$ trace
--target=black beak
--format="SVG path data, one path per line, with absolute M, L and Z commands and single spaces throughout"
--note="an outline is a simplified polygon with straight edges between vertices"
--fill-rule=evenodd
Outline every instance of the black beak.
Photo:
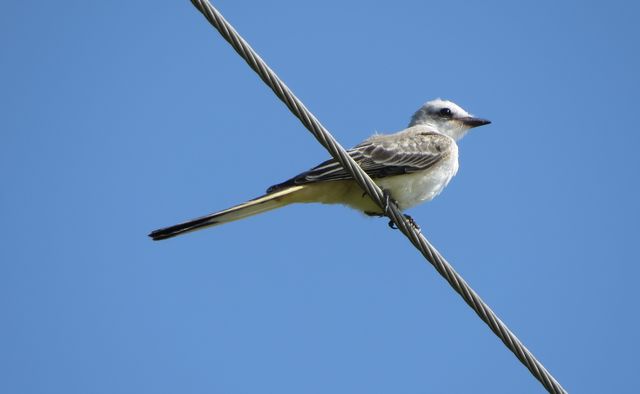
M 477 127 L 489 124 L 492 122 L 490 121 L 485 119 L 472 117 L 463 117 L 465 118 L 460 118 L 460 121 L 464 124 L 470 127 Z

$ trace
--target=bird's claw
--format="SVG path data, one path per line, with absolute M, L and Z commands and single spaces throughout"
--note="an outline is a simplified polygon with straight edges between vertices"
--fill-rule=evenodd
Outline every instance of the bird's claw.
M 412 217 L 406 214 L 404 216 L 405 218 L 408 222 L 411 227 L 418 232 L 422 231 L 421 230 L 419 226 Z M 391 219 L 388 224 L 389 227 L 393 229 L 398 229 L 395 224 Z
M 411 216 L 405 214 L 404 216 L 411 226 L 412 227 L 418 232 L 422 231 L 421 230 L 419 226 Z
M 390 203 L 393 202 L 397 206 L 398 204 L 396 200 L 393 200 L 389 191 L 383 189 L 383 196 L 385 204 L 384 209 L 386 215 L 389 216 Z M 420 228 L 413 218 L 405 213 L 404 215 L 405 219 L 406 219 L 411 227 L 416 231 L 420 232 Z M 397 230 L 395 229 L 399 229 L 391 219 L 387 225 L 392 229 Z

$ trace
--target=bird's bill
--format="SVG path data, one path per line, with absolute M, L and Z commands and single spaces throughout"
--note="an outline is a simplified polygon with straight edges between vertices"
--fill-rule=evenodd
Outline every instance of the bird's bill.
M 473 117 L 466 117 L 459 119 L 462 123 L 469 127 L 477 127 L 489 124 L 492 122 L 490 121 L 485 119 Z

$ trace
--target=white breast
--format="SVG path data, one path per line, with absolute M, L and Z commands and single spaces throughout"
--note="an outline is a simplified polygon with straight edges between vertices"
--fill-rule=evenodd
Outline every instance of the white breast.
M 390 191 L 393 198 L 398 202 L 400 209 L 405 210 L 425 201 L 429 201 L 438 195 L 447 185 L 451 179 L 458 171 L 458 146 L 454 143 L 451 147 L 449 154 L 444 158 L 429 169 L 415 173 L 402 175 L 379 179 L 376 182 L 382 189 Z

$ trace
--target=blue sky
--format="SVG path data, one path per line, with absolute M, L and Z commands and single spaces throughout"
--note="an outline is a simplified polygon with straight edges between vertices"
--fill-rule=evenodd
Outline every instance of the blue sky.
M 323 161 L 328 155 L 188 2 L 134 2 L 8 2 L 0 15 L 1 72 L 0 77 L 0 222 L 0 391 L 7 393 L 392 393 L 540 393 L 542 387 L 409 244 L 383 220 L 368 218 L 340 206 L 299 205 L 158 244 L 146 239 L 148 231 L 217 210 L 259 195 L 269 186 Z M 439 198 L 409 211 L 432 242 L 567 389 L 573 392 L 637 392 L 638 312 L 637 304 L 640 142 L 637 111 L 639 95 L 638 6 L 629 2 L 370 2 L 263 2 L 219 1 L 214 3 L 344 146 L 352 146 L 372 133 L 401 130 L 421 103 L 436 97 L 450 98 L 494 124 L 472 131 L 460 144 L 460 172 Z

